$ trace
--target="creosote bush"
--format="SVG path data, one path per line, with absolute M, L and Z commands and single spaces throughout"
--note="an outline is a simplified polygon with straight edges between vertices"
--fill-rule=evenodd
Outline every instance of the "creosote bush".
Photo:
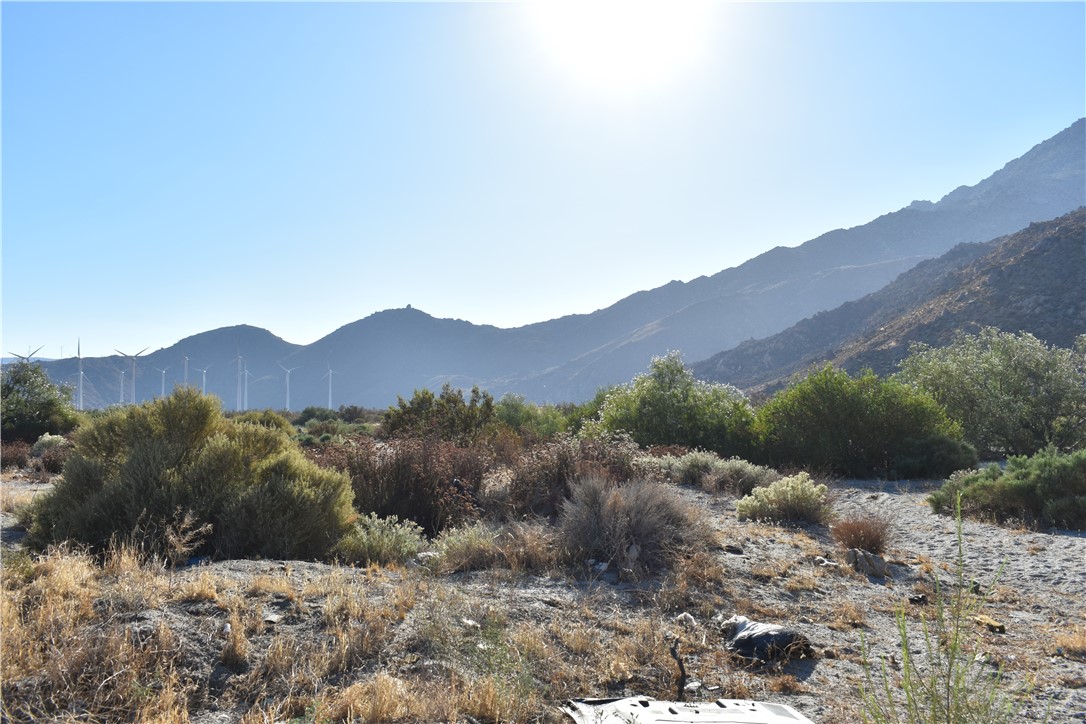
M 740 520 L 748 519 L 781 522 L 789 521 L 823 523 L 829 519 L 831 510 L 827 497 L 827 485 L 814 483 L 807 472 L 801 472 L 795 475 L 783 478 L 764 487 L 756 488 L 747 496 L 737 501 L 737 514 Z
M 978 471 L 964 471 L 951 477 L 941 488 L 929 497 L 929 503 L 937 513 L 952 514 L 960 494 L 961 513 L 967 516 L 1004 522 L 1014 520 L 1030 524 L 1086 529 L 1086 449 L 1064 455 L 1050 447 L 1030 457 L 1018 456 L 1009 458 L 1005 471 L 994 465 Z
M 179 388 L 171 396 L 141 405 L 112 410 L 80 428 L 74 435 L 75 446 L 57 486 L 37 498 L 30 509 L 29 542 L 39 548 L 65 540 L 77 541 L 103 551 L 113 538 L 129 541 L 138 548 L 161 556 L 170 547 L 165 537 L 180 513 L 198 528 L 210 524 L 210 532 L 196 551 L 221 557 L 259 556 L 303 559 L 323 557 L 354 520 L 349 480 L 341 473 L 322 469 L 307 460 L 281 430 L 227 420 L 217 400 L 190 388 Z
M 604 561 L 634 575 L 672 567 L 683 556 L 706 548 L 711 541 L 710 527 L 665 484 L 641 480 L 620 484 L 598 477 L 578 478 L 573 484 L 570 499 L 564 502 L 559 513 L 558 527 L 572 563 L 577 564 L 589 559 Z

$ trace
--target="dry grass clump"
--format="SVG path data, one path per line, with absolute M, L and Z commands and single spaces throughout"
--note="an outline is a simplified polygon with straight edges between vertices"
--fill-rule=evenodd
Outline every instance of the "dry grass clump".
M 859 549 L 875 554 L 881 554 L 885 551 L 894 531 L 894 523 L 890 517 L 880 514 L 864 513 L 837 520 L 831 527 L 831 536 L 846 549 Z
M 101 594 L 104 575 L 87 553 L 53 548 L 31 564 L 16 570 L 5 566 L 0 601 L 0 678 L 4 683 L 4 721 L 42 721 L 76 711 L 91 720 L 136 720 L 181 721 L 186 718 L 187 694 L 178 670 L 173 637 L 164 626 L 131 626 L 112 616 L 103 620 L 94 607 Z
M 1063 650 L 1064 655 L 1074 659 L 1086 660 L 1086 626 L 1077 626 L 1069 633 L 1063 634 L 1057 637 L 1055 642 L 1057 647 Z
M 737 457 L 722 459 L 714 453 L 703 451 L 690 451 L 678 456 L 668 455 L 644 458 L 645 464 L 653 468 L 660 478 L 679 484 L 699 486 L 709 493 L 727 493 L 741 496 L 748 495 L 756 487 L 764 486 L 782 478 L 781 474 L 774 469 L 753 464 Z
M 8 513 L 18 516 L 22 513 L 33 500 L 37 491 L 14 491 L 6 489 L 0 489 L 0 512 Z
M 652 570 L 669 569 L 686 554 L 703 549 L 711 543 L 711 529 L 695 510 L 684 503 L 670 487 L 660 483 L 640 481 L 617 485 L 601 478 L 590 477 L 577 480 L 573 486 L 571 498 L 563 504 L 559 516 L 558 526 L 573 562 L 595 559 L 615 565 L 635 576 Z

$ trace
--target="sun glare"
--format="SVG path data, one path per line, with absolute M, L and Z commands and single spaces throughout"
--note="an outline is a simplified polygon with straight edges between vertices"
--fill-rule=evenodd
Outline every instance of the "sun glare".
M 574 2 L 532 2 L 527 5 L 531 24 L 549 62 L 575 83 L 591 93 L 622 97 L 638 97 L 664 87 L 697 65 L 700 57 L 707 50 L 711 3 L 694 0 L 687 2 L 651 2 L 602 0 Z

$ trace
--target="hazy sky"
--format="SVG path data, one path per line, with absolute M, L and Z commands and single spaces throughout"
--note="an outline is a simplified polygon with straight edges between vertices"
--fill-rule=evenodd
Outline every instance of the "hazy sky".
M 793 246 L 831 229 L 858 225 L 919 199 L 936 200 L 959 185 L 975 183 L 1086 113 L 1086 3 L 869 3 L 572 4 L 553 10 L 517 3 L 155 3 L 2 3 L 3 352 L 72 356 L 80 337 L 85 357 L 167 346 L 188 335 L 241 322 L 263 327 L 292 342 L 308 343 L 375 311 L 410 304 L 434 315 L 509 327 L 602 308 L 636 291 L 718 272 L 779 244 Z

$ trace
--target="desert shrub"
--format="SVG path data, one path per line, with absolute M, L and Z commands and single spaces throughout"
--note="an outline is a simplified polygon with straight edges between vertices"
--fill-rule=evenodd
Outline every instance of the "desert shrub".
M 0 375 L 0 434 L 5 441 L 20 440 L 32 443 L 47 433 L 60 434 L 68 432 L 75 428 L 79 419 L 71 401 L 71 387 L 54 384 L 39 364 L 21 360 L 15 364 L 7 365 Z
M 483 570 L 499 566 L 504 558 L 501 547 L 498 542 L 499 530 L 491 523 L 478 521 L 465 526 L 445 530 L 434 540 L 434 549 L 439 554 L 434 564 L 434 571 L 441 573 L 449 573 L 472 570 Z
M 416 390 L 409 402 L 399 396 L 397 405 L 391 407 L 384 413 L 381 429 L 382 435 L 389 438 L 436 437 L 445 440 L 467 443 L 475 440 L 493 423 L 495 412 L 493 399 L 490 394 L 479 390 L 477 386 L 472 388 L 469 400 L 465 401 L 462 390 L 453 388 L 446 382 L 438 396 L 426 388 Z
M 329 408 L 317 406 L 308 406 L 301 411 L 293 420 L 295 425 L 304 426 L 309 420 L 324 421 L 331 421 L 338 420 L 339 416 L 336 411 Z
M 962 515 L 1002 521 L 1014 520 L 1042 525 L 1086 529 L 1086 449 L 1063 455 L 1050 447 L 1030 457 L 1018 456 L 1009 458 L 1005 470 L 993 465 L 978 471 L 965 471 L 951 477 L 941 488 L 929 497 L 929 503 L 937 513 L 953 514 L 959 495 Z
M 347 530 L 354 516 L 349 481 L 343 474 L 320 468 L 306 459 L 281 431 L 225 419 L 218 401 L 191 388 L 178 388 L 171 396 L 141 405 L 116 409 L 80 428 L 62 479 L 52 490 L 36 498 L 31 508 L 30 542 L 39 548 L 63 540 L 79 541 L 102 551 L 113 538 L 128 540 L 147 551 L 162 551 L 169 546 L 164 536 L 181 509 L 198 526 L 212 526 L 197 551 L 223 557 L 254 555 L 282 558 L 322 557 Z
M 383 412 L 377 409 L 360 407 L 356 405 L 341 405 L 338 409 L 337 414 L 339 418 L 345 422 L 352 424 L 370 424 L 379 422 L 382 418 Z
M 9 440 L 4 440 L 0 445 L 0 458 L 3 468 L 27 468 L 31 446 L 27 441 L 16 439 Z
M 586 558 L 604 561 L 637 575 L 672 567 L 681 556 L 706 548 L 711 539 L 710 527 L 667 486 L 650 481 L 636 481 L 620 484 L 598 477 L 577 478 L 572 488 L 570 499 L 563 503 L 559 514 L 558 526 L 572 563 L 581 564 Z
M 41 457 L 47 450 L 59 447 L 69 447 L 71 444 L 69 440 L 61 435 L 54 435 L 49 433 L 45 433 L 31 446 L 30 453 L 30 457 Z
M 236 421 L 251 424 L 259 425 L 271 429 L 278 430 L 289 436 L 294 435 L 296 431 L 292 423 L 284 416 L 271 410 L 255 411 L 256 410 L 243 413 L 232 418 Z
M 559 408 L 553 405 L 536 405 L 526 399 L 523 395 L 507 393 L 494 406 L 494 420 L 521 436 L 534 440 L 547 439 L 566 429 L 568 425 L 566 417 Z
M 935 400 L 925 393 L 897 381 L 880 379 L 868 370 L 856 379 L 827 365 L 781 391 L 758 410 L 755 425 L 761 457 L 770 465 L 810 468 L 846 476 L 888 475 L 903 456 L 915 451 L 915 441 L 936 435 L 960 440 L 960 431 Z
M 766 485 L 781 478 L 780 474 L 771 468 L 757 465 L 739 458 L 721 459 L 715 454 L 702 451 L 690 451 L 680 456 L 666 455 L 656 458 L 641 458 L 646 465 L 655 465 L 659 477 L 678 483 L 699 486 L 711 493 L 726 492 L 740 496 L 749 494 L 754 487 Z
M 39 457 L 39 462 L 41 469 L 49 473 L 58 474 L 62 472 L 65 464 L 72 452 L 72 447 L 70 444 L 47 447 Z
M 822 484 L 816 484 L 805 471 L 783 478 L 763 487 L 754 488 L 751 494 L 737 501 L 737 514 L 740 520 L 748 519 L 781 522 L 790 521 L 825 522 L 830 517 L 830 507 L 827 497 L 827 487 Z
M 901 365 L 900 379 L 926 391 L 945 407 L 952 418 L 961 422 L 965 439 L 987 458 L 1032 454 L 1049 445 L 1066 452 L 1086 446 L 1086 336 L 1079 337 L 1074 350 L 1048 346 L 1029 333 L 1006 333 L 987 327 L 977 335 L 959 334 L 950 345 L 938 349 L 916 344 Z
M 355 506 L 363 514 L 374 513 L 381 517 L 397 516 L 400 520 L 411 520 L 423 528 L 427 535 L 435 535 L 445 528 L 473 519 L 478 509 L 477 501 L 482 480 L 490 465 L 489 452 L 481 446 L 462 448 L 450 442 L 433 439 L 394 440 L 382 443 L 358 439 L 352 448 L 342 450 L 342 459 L 331 466 L 347 471 L 355 493 Z
M 834 539 L 846 549 L 859 549 L 875 554 L 881 554 L 886 548 L 894 529 L 893 521 L 886 516 L 878 514 L 858 514 L 836 520 L 831 527 L 831 533 Z
M 411 521 L 401 521 L 394 516 L 387 518 L 381 518 L 372 513 L 361 518 L 340 540 L 332 550 L 333 556 L 344 562 L 362 565 L 376 564 L 380 565 L 403 564 L 415 557 L 422 548 L 425 542 L 420 527 Z
M 530 512 L 541 515 L 550 515 L 556 512 L 561 502 L 568 497 L 571 484 L 577 473 L 577 465 L 580 458 L 580 442 L 569 434 L 560 434 L 550 441 L 536 445 L 524 453 L 514 466 L 512 478 L 509 485 L 509 501 L 514 510 L 521 512 Z
M 611 390 L 605 398 L 596 421 L 585 428 L 597 427 L 606 432 L 627 432 L 640 445 L 682 445 L 710 450 L 722 454 L 746 454 L 749 450 L 753 414 L 749 403 L 740 391 L 732 386 L 698 381 L 683 363 L 679 353 L 673 352 L 653 359 L 648 373 L 637 376 L 631 383 Z
M 945 435 L 938 434 L 919 439 L 913 438 L 905 439 L 892 465 L 893 476 L 908 479 L 927 477 L 938 478 L 945 478 L 957 471 L 974 467 L 978 461 L 976 450 L 968 443 Z

